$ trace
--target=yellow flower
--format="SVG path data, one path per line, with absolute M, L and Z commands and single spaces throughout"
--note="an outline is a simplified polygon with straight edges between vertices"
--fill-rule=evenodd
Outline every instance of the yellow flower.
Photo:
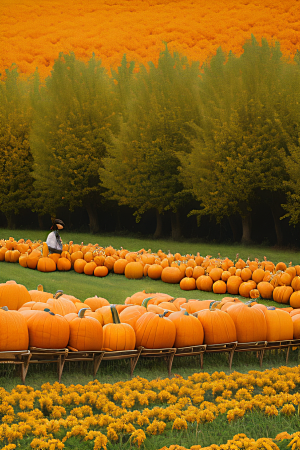
M 107 450 L 107 447 L 106 447 L 108 440 L 106 436 L 104 434 L 100 433 L 96 438 L 94 442 L 94 450 L 99 450 L 104 449 L 102 450 Z
M 173 423 L 172 430 L 174 429 L 181 430 L 186 430 L 188 426 L 186 420 L 182 418 L 176 418 Z
M 146 436 L 143 430 L 141 429 L 137 429 L 131 434 L 130 441 L 133 444 L 137 444 L 139 448 L 143 442 L 146 438 Z
M 161 434 L 164 432 L 166 425 L 166 423 L 155 419 L 147 428 L 146 431 L 150 434 L 154 435 Z
M 295 414 L 295 407 L 291 404 L 285 404 L 282 408 L 280 412 L 280 413 L 285 415 L 290 416 Z

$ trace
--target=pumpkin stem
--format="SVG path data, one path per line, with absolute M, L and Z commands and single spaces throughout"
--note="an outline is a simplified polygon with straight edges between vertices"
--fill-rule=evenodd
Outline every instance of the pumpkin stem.
M 9 311 L 9 308 L 7 306 L 4 306 L 0 308 L 5 311 Z
M 54 299 L 57 299 L 63 295 L 63 291 L 62 290 L 58 290 L 54 295 Z
M 217 307 L 217 305 L 221 302 L 219 301 L 211 301 L 210 306 L 209 304 L 209 309 L 210 311 L 214 311 Z
M 118 312 L 115 305 L 111 305 L 110 307 L 113 321 L 114 324 L 119 324 L 121 323 Z
M 165 311 L 161 314 L 159 314 L 160 319 L 161 318 L 165 317 L 165 315 L 170 311 L 166 310 L 163 310 Z
M 52 311 L 48 308 L 45 308 L 44 311 L 46 312 L 50 312 Z
M 83 318 L 84 318 L 85 311 L 89 309 L 90 308 L 81 308 L 78 313 L 78 317 L 82 319 Z
M 189 316 L 189 312 L 188 314 L 187 310 L 185 310 L 184 315 L 185 315 Z
M 41 292 L 45 291 L 44 290 L 43 285 L 39 284 L 37 287 L 37 290 Z
M 150 300 L 154 297 L 148 297 L 144 299 L 141 306 L 144 306 L 147 310 L 147 306 L 149 301 Z

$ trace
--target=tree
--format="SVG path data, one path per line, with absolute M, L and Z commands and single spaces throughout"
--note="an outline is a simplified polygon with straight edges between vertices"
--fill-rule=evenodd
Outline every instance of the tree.
M 86 209 L 89 216 L 91 232 L 97 232 L 99 228 L 97 213 L 97 208 L 103 200 L 100 195 L 102 190 L 99 184 L 98 170 L 101 165 L 106 149 L 106 141 L 109 130 L 116 131 L 117 123 L 116 117 L 119 111 L 118 99 L 113 81 L 101 64 L 94 56 L 86 63 L 79 60 L 72 54 L 61 54 L 54 64 L 51 77 L 47 78 L 45 84 L 35 96 L 35 114 L 31 137 L 31 144 L 34 157 L 34 170 L 35 186 L 41 196 L 36 208 L 41 213 L 50 213 L 55 215 L 58 206 L 67 206 L 71 211 L 78 206 L 82 206 Z
M 30 148 L 29 141 L 29 134 L 32 116 L 32 110 L 30 102 L 30 92 L 32 84 L 32 80 L 28 79 L 20 79 L 17 67 L 13 65 L 10 70 L 6 70 L 5 79 L 0 81 L 0 182 L 1 186 L 0 197 L 0 209 L 6 216 L 8 229 L 15 229 L 15 215 L 19 212 L 21 208 L 31 208 L 33 203 L 33 185 L 32 170 L 33 159 Z
M 200 208 L 192 212 L 200 217 L 204 215 L 212 215 L 219 221 L 224 217 L 229 217 L 237 213 L 242 217 L 243 231 L 242 242 L 251 241 L 251 212 L 255 202 L 265 199 L 270 205 L 276 226 L 278 242 L 281 238 L 278 224 L 279 218 L 276 206 L 280 206 L 281 201 L 274 202 L 274 193 L 283 192 L 283 182 L 289 178 L 284 168 L 282 156 L 286 152 L 289 139 L 296 140 L 296 126 L 299 116 L 295 115 L 297 101 L 291 99 L 292 94 L 291 85 L 296 86 L 297 74 L 296 66 L 283 60 L 278 43 L 273 48 L 263 39 L 261 47 L 252 36 L 252 41 L 245 44 L 243 56 L 237 58 L 230 54 L 226 62 L 226 56 L 220 49 L 209 65 L 204 67 L 199 92 L 199 108 L 201 112 L 201 123 L 191 127 L 192 134 L 192 153 L 181 157 L 183 179 L 186 187 L 200 203 Z
M 155 210 L 157 215 L 156 237 L 161 235 L 161 215 L 167 211 L 171 211 L 178 218 L 180 206 L 184 200 L 182 194 L 182 186 L 178 169 L 180 162 L 177 155 L 178 151 L 187 152 L 190 146 L 185 134 L 186 123 L 192 120 L 196 111 L 196 106 L 193 100 L 193 91 L 199 71 L 197 63 L 189 64 L 186 58 L 181 58 L 176 52 L 171 56 L 166 45 L 165 51 L 161 53 L 157 68 L 149 62 L 149 71 L 143 66 L 131 81 L 126 92 L 124 118 L 121 124 L 119 135 L 111 137 L 111 144 L 108 148 L 108 156 L 103 159 L 103 167 L 99 171 L 102 184 L 107 190 L 104 195 L 117 201 L 119 205 L 127 205 L 134 209 L 138 221 L 146 210 Z M 181 234 L 178 220 L 172 223 L 172 236 L 177 239 Z

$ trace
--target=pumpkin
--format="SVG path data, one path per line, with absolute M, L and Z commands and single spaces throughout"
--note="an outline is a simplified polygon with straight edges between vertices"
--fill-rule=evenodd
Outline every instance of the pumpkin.
M 111 311 L 113 319 L 113 323 L 109 323 L 104 325 L 103 330 L 103 347 L 113 351 L 132 350 L 135 348 L 136 340 L 135 332 L 131 325 L 125 323 L 121 323 L 118 312 L 117 312 L 116 308 L 112 307 Z
M 83 272 L 87 275 L 94 275 L 94 271 L 97 266 L 97 264 L 93 261 L 89 262 L 86 262 L 85 266 L 84 264 Z
M 295 276 L 292 280 L 291 285 L 294 291 L 296 291 L 300 290 L 300 276 Z
M 105 266 L 96 266 L 94 270 L 94 276 L 100 277 L 104 277 L 108 275 L 108 268 Z
M 103 328 L 99 321 L 92 317 L 85 317 L 85 313 L 86 309 L 82 308 L 78 313 L 79 314 L 71 313 L 66 315 L 65 318 L 68 321 L 70 329 L 70 335 L 68 345 L 69 346 L 79 351 L 97 351 L 102 350 L 103 338 Z
M 191 277 L 184 277 L 180 282 L 180 288 L 183 290 L 192 290 L 196 289 L 196 282 L 195 278 Z
M 197 265 L 197 266 L 194 267 L 193 272 L 193 278 L 197 279 L 199 276 L 204 275 L 205 271 L 203 267 Z
M 293 339 L 293 321 L 291 317 L 288 312 L 282 310 L 277 308 L 271 310 L 267 308 L 264 313 L 266 319 L 267 327 L 267 341 L 275 341 L 288 340 Z
M 19 313 L 20 312 L 28 310 L 35 310 L 44 311 L 45 308 L 50 308 L 48 303 L 42 302 L 38 302 L 33 301 L 25 303 L 21 308 L 18 309 Z
M 84 300 L 84 305 L 87 305 L 92 309 L 90 310 L 95 311 L 103 306 L 108 306 L 111 304 L 105 298 L 94 296 L 95 297 L 90 297 Z
M 198 319 L 201 323 L 203 327 L 204 331 L 204 343 L 208 345 L 212 345 L 233 342 L 237 340 L 236 336 L 236 332 L 235 325 L 231 317 L 225 312 L 218 309 L 213 310 L 209 309 L 206 309 L 198 312 Z
M 300 314 L 300 308 L 296 308 L 298 309 L 294 309 L 289 313 L 291 317 L 296 316 L 294 315 Z
M 41 251 L 37 249 L 35 250 L 34 250 L 28 255 L 27 262 L 27 267 L 31 269 L 36 269 L 39 260 L 42 256 Z
M 239 289 L 241 282 L 242 284 L 242 279 L 238 276 L 237 275 L 233 275 L 227 279 L 227 292 L 230 294 L 236 295 L 239 293 Z
M 292 293 L 289 299 L 289 301 L 290 305 L 294 308 L 300 308 L 300 291 L 298 290 Z
M 290 319 L 292 319 L 293 327 L 293 339 L 300 339 L 300 316 L 299 314 L 294 316 Z
M 145 290 L 141 291 L 140 291 L 134 294 L 130 297 L 127 297 L 125 301 L 125 304 L 133 304 L 141 306 L 144 299 L 152 295 L 147 293 L 146 294 Z
M 38 259 L 37 265 L 37 269 L 38 271 L 47 272 L 52 272 L 56 270 L 56 264 L 54 260 L 47 256 L 47 257 L 42 256 L 42 257 Z
M 183 309 L 185 309 L 188 313 L 192 314 L 202 310 L 204 309 L 208 309 L 209 308 L 211 304 L 215 302 L 214 300 L 201 300 L 203 301 L 197 300 L 188 300 L 187 302 L 182 304 L 180 308 Z
M 174 347 L 178 348 L 182 347 L 198 345 L 203 345 L 204 335 L 203 327 L 200 321 L 195 317 L 191 315 L 186 311 L 177 311 L 179 312 L 174 312 L 168 316 L 169 318 L 174 324 L 176 328 L 176 335 L 174 345 Z
M 285 271 L 287 267 L 285 263 L 281 262 L 278 262 L 275 268 L 276 273 L 278 271 Z
M 230 316 L 234 322 L 236 328 L 237 338 L 238 342 L 244 343 L 249 342 L 266 341 L 267 331 L 267 325 L 266 320 L 264 314 L 261 310 L 255 309 L 242 303 L 238 303 L 237 305 L 231 306 L 227 309 L 227 312 Z
M 126 323 L 132 326 L 132 327 L 135 331 L 137 320 L 147 311 L 145 307 L 137 305 L 132 305 L 134 306 L 129 306 L 120 313 L 119 316 L 121 323 Z
M 220 280 L 224 269 L 215 267 L 209 271 L 209 275 L 212 279 L 214 282 Z
M 160 264 L 153 264 L 148 267 L 147 275 L 152 279 L 160 279 L 162 274 L 163 268 Z
M 80 273 L 84 273 L 84 268 L 87 263 L 84 259 L 80 258 L 79 258 L 74 261 L 74 265 L 73 267 L 75 272 Z
M 29 340 L 28 329 L 26 320 L 20 312 L 16 311 L 12 311 L 8 310 L 7 306 L 3 306 L 0 310 L 0 327 L 1 331 L 0 336 L 0 351 L 12 351 L 27 350 L 29 345 Z
M 226 284 L 223 280 L 219 280 L 215 282 L 214 281 L 213 288 L 213 292 L 217 294 L 222 294 L 226 293 Z
M 59 315 L 56 315 L 48 309 L 43 310 L 45 311 L 40 311 L 28 318 L 27 323 L 29 334 L 29 346 L 48 349 L 60 349 L 65 348 L 68 344 L 70 332 L 69 324 L 65 318 Z
M 265 271 L 261 268 L 257 268 L 259 269 L 254 270 L 252 274 L 252 280 L 256 282 L 256 284 L 257 284 L 263 281 L 265 275 Z
M 182 271 L 177 267 L 164 267 L 161 274 L 161 280 L 164 282 L 168 283 L 175 284 L 179 283 L 184 276 L 184 272 Z
M 248 267 L 247 266 L 245 267 L 241 270 L 241 279 L 245 282 L 251 279 L 252 277 L 252 270 Z
M 250 296 L 250 291 L 256 288 L 257 286 L 255 281 L 254 280 L 250 280 L 246 282 L 242 282 L 239 287 L 239 293 L 242 297 L 249 298 Z
M 19 261 L 19 258 L 21 254 L 18 250 L 8 250 L 5 254 L 5 260 L 6 262 L 10 262 L 14 263 Z
M 125 268 L 128 263 L 129 262 L 125 259 L 118 259 L 114 264 L 113 269 L 114 273 L 119 274 L 124 274 Z
M 7 306 L 9 310 L 17 310 L 25 303 L 32 301 L 29 293 L 25 286 L 16 283 L 10 284 L 4 283 L 0 285 L 0 307 Z
M 130 262 L 126 265 L 124 273 L 126 278 L 131 279 L 139 279 L 143 277 L 144 276 L 144 272 L 143 265 L 141 262 L 133 261 L 131 262 Z
M 291 286 L 287 286 L 283 285 L 285 286 L 276 286 L 273 292 L 273 299 L 275 302 L 282 303 L 288 303 L 291 296 L 293 292 L 293 288 Z
M 200 290 L 208 292 L 212 291 L 213 282 L 212 278 L 208 275 L 202 275 L 198 277 L 196 281 L 196 286 L 198 290 Z
M 141 346 L 145 348 L 151 349 L 162 348 L 172 348 L 174 344 L 176 335 L 176 327 L 172 321 L 165 317 L 165 314 L 159 315 L 152 312 L 146 312 L 137 320 L 136 325 L 136 345 L 137 347 Z
M 58 293 L 55 298 L 51 298 L 47 300 L 47 304 L 50 305 L 51 310 L 56 314 L 61 314 L 59 315 L 64 316 L 71 313 L 76 313 L 77 311 L 75 304 L 70 300 L 61 296 L 62 293 Z
M 58 259 L 57 264 L 57 269 L 60 271 L 69 271 L 71 268 L 71 262 L 68 258 L 62 257 Z
M 271 299 L 273 294 L 274 287 L 268 282 L 264 281 L 257 283 L 257 288 L 259 292 L 261 297 L 264 299 Z

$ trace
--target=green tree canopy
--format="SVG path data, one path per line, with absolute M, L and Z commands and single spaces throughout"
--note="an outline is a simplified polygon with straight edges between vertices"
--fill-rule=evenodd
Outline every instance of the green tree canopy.
M 200 208 L 192 212 L 199 216 L 211 215 L 219 219 L 239 213 L 243 221 L 243 241 L 249 241 L 251 234 L 251 211 L 253 206 L 262 195 L 262 191 L 271 193 L 282 190 L 283 182 L 289 178 L 282 159 L 282 148 L 286 153 L 288 140 L 296 140 L 296 125 L 300 118 L 296 113 L 296 102 L 292 98 L 297 76 L 296 65 L 282 59 L 279 45 L 271 46 L 264 40 L 260 46 L 254 38 L 244 46 L 244 53 L 238 58 L 230 54 L 226 61 L 226 56 L 220 49 L 205 68 L 200 83 L 199 103 L 202 114 L 202 124 L 190 127 L 194 135 L 192 139 L 192 152 L 188 155 L 181 155 L 182 173 L 186 187 L 199 202 Z
M 30 97 L 30 92 L 33 85 L 31 79 L 25 79 L 20 77 L 16 66 L 13 66 L 10 70 L 6 70 L 6 74 L 3 80 L 0 81 L 0 182 L 1 186 L 0 195 L 0 209 L 6 216 L 9 228 L 15 228 L 15 214 L 19 212 L 21 208 L 31 208 L 33 201 L 32 193 L 33 189 L 32 167 L 33 161 L 29 143 L 29 133 L 31 124 L 32 112 Z
M 199 72 L 197 63 L 189 64 L 186 58 L 182 58 L 175 52 L 172 56 L 167 47 L 160 55 L 157 67 L 149 63 L 149 71 L 143 66 L 129 84 L 124 101 L 126 108 L 119 135 L 111 137 L 111 144 L 108 149 L 108 156 L 103 159 L 103 167 L 99 171 L 102 184 L 107 190 L 105 196 L 112 198 L 122 205 L 127 205 L 134 209 L 138 221 L 145 211 L 155 209 L 159 215 L 168 210 L 176 212 L 183 201 L 181 193 L 183 187 L 180 178 L 178 168 L 180 162 L 177 155 L 178 150 L 184 152 L 189 151 L 190 144 L 185 135 L 186 124 L 192 120 L 197 112 L 197 107 L 193 99 L 193 93 Z
M 40 199 L 37 205 L 37 211 L 55 214 L 57 207 L 66 205 L 71 211 L 77 206 L 85 207 L 89 215 L 91 231 L 96 232 L 99 227 L 97 220 L 96 208 L 101 202 L 99 178 L 98 170 L 102 163 L 102 159 L 105 155 L 107 134 L 111 130 L 116 132 L 119 105 L 118 98 L 113 81 L 99 61 L 93 57 L 86 63 L 79 60 L 72 54 L 61 54 L 54 64 L 52 74 L 41 88 L 35 99 L 35 113 L 31 136 L 31 144 L 34 157 L 34 169 L 35 185 L 40 195 Z

